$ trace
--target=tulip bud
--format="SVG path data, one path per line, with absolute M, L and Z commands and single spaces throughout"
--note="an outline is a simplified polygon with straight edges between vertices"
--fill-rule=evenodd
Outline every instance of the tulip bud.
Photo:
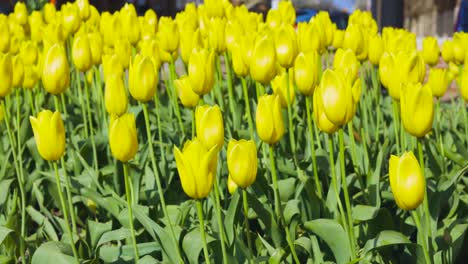
M 393 68 L 389 77 L 389 87 L 388 87 L 390 96 L 398 101 L 400 98 L 400 92 L 403 84 L 423 82 L 425 75 L 425 66 L 424 62 L 422 58 L 418 53 L 414 51 L 409 53 L 402 51 L 397 53 L 394 59 Z
M 341 71 L 344 75 L 346 79 L 349 83 L 354 83 L 357 77 L 358 77 L 358 73 L 360 66 L 360 64 L 355 55 L 350 49 L 342 50 L 344 49 L 338 49 L 335 54 L 333 62 L 333 69 L 337 71 Z
M 334 30 L 332 46 L 338 49 L 343 47 L 343 41 L 345 32 L 344 30 L 336 29 Z
M 250 66 L 250 74 L 253 79 L 258 82 L 265 84 L 271 81 L 275 77 L 276 73 L 276 54 L 273 40 L 266 36 L 257 39 L 255 44 L 252 55 Z
M 206 14 L 209 18 L 216 17 L 223 17 L 224 15 L 224 11 L 223 2 L 218 0 L 205 0 L 204 2 L 204 6 Z
M 92 64 L 97 65 L 101 64 L 102 56 L 102 49 L 103 43 L 102 38 L 99 32 L 95 31 L 92 31 L 94 32 L 88 34 L 88 36 L 90 47 L 91 54 Z
M 220 109 L 218 105 L 212 106 L 204 105 L 196 108 L 195 115 L 195 120 L 197 136 L 200 141 L 209 149 L 215 146 L 219 149 L 221 149 L 224 143 L 224 127 L 222 114 Z
M 301 52 L 296 58 L 294 68 L 294 76 L 296 85 L 298 89 L 303 95 L 308 96 L 312 95 L 316 86 L 317 86 L 319 79 L 319 67 L 318 62 L 319 58 L 316 50 L 305 54 Z
M 375 65 L 379 65 L 380 59 L 382 55 L 384 50 L 384 46 L 382 38 L 378 35 L 374 35 L 369 38 L 368 55 L 369 60 L 375 67 Z
M 128 100 L 126 92 L 122 78 L 118 75 L 113 75 L 106 77 L 105 94 L 105 103 L 106 109 L 109 114 L 118 116 L 122 115 L 127 112 Z
M 226 46 L 227 50 L 232 52 L 232 50 L 234 46 L 245 33 L 241 23 L 237 19 L 235 20 L 231 20 L 227 21 L 225 29 L 225 38 Z
M 76 3 L 78 10 L 79 15 L 82 20 L 86 20 L 89 18 L 90 14 L 90 6 L 88 0 L 77 0 Z
M 12 89 L 13 73 L 13 68 L 12 59 L 11 55 L 7 54 L 4 54 L 0 53 L 0 98 L 4 98 L 5 97 L 10 93 Z
M 123 72 L 124 70 L 120 63 L 120 62 L 116 54 L 112 54 L 114 55 L 103 55 L 102 58 L 102 63 L 104 78 L 104 80 L 106 80 L 110 77 L 114 76 L 115 75 L 119 77 L 119 78 L 123 76 Z
M 319 88 L 324 111 L 328 120 L 337 126 L 342 126 L 349 122 L 354 116 L 356 109 L 356 105 L 359 100 L 361 89 L 361 83 L 359 77 L 353 84 L 345 79 L 345 77 L 341 71 L 336 71 L 328 69 L 323 73 Z
M 121 66 L 125 69 L 129 68 L 130 57 L 131 59 L 131 50 L 132 48 L 130 44 L 127 39 L 116 39 L 114 43 L 115 53 L 116 54 Z
M 245 189 L 246 188 L 253 184 L 256 178 L 258 162 L 256 145 L 253 140 L 239 140 L 231 139 L 229 142 L 227 152 L 227 160 L 229 175 L 235 183 L 238 186 Z
M 420 82 L 415 84 L 407 84 L 402 87 L 400 104 L 401 108 L 401 117 L 405 130 L 412 135 L 416 137 L 424 137 L 427 133 L 431 131 L 433 122 L 433 116 L 434 116 L 432 92 L 430 87 L 426 85 L 422 86 Z
M 129 74 L 129 91 L 133 98 L 141 102 L 146 102 L 152 99 L 156 92 L 156 87 L 158 83 L 158 73 L 154 63 L 149 57 L 137 54 L 133 61 L 130 65 Z
M 431 66 L 433 66 L 438 63 L 439 59 L 439 49 L 437 41 L 437 39 L 431 36 L 430 36 L 423 39 L 422 48 L 422 55 L 425 63 Z
M 223 17 L 223 19 L 219 18 L 212 18 L 209 25 L 210 29 L 209 31 L 208 38 L 209 45 L 215 52 L 220 53 L 224 52 L 226 49 L 225 31 L 226 21 Z
M 138 150 L 138 143 L 136 126 L 135 121 L 135 115 L 127 113 L 119 117 L 112 115 L 111 117 L 109 135 L 109 143 L 112 155 L 118 160 L 122 162 L 126 162 L 134 158 Z
M 391 189 L 398 207 L 404 210 L 412 210 L 417 208 L 423 201 L 425 194 L 425 189 L 426 189 L 424 176 L 422 175 L 421 168 L 416 158 L 412 152 L 406 152 L 400 157 L 391 155 L 389 163 L 389 177 Z
M 28 21 L 28 12 L 25 3 L 21 2 L 18 1 L 15 5 L 14 10 L 14 17 L 16 21 L 19 25 L 25 25 Z
M 90 43 L 87 35 L 82 34 L 75 37 L 73 44 L 72 51 L 72 56 L 73 62 L 75 66 L 79 71 L 84 72 L 88 71 L 91 68 L 92 64 L 92 58 L 90 46 Z
M 282 23 L 288 24 L 293 26 L 296 20 L 296 11 L 291 1 L 281 1 L 278 5 L 278 9 L 280 17 L 281 17 Z
M 346 49 L 350 49 L 355 53 L 359 60 L 364 60 L 367 56 L 367 46 L 368 44 L 364 36 L 360 27 L 355 25 L 352 25 L 348 26 L 345 32 L 343 42 L 343 48 Z
M 39 11 L 33 11 L 29 17 L 28 18 L 31 40 L 37 43 L 42 42 L 42 32 L 44 25 L 43 17 L 41 12 Z
M 453 56 L 454 62 L 458 63 L 456 64 L 461 64 L 463 61 L 465 57 L 465 48 L 466 44 L 464 40 L 464 34 L 463 34 L 460 32 L 456 32 L 453 36 Z
M 63 122 L 61 118 L 60 112 L 57 111 L 53 113 L 49 110 L 42 110 L 36 117 L 30 116 L 30 121 L 32 128 L 38 151 L 42 158 L 48 161 L 56 161 L 60 159 L 64 154 L 65 148 L 65 131 Z
M 237 185 L 232 179 L 231 175 L 229 173 L 227 184 L 228 190 L 231 195 L 234 194 L 238 187 Z M 1 117 L 3 116 L 0 116 L 0 120 L 1 122 Z M 1 108 L 0 110 L 1 112 Z
M 31 66 L 26 66 L 25 64 L 24 69 L 24 76 L 23 80 L 22 87 L 26 89 L 33 89 L 34 87 L 37 83 L 40 78 L 39 73 L 38 67 L 33 65 Z
M 256 113 L 256 126 L 258 135 L 261 140 L 268 144 L 273 145 L 279 141 L 285 132 L 285 128 L 282 114 L 281 110 L 281 106 L 280 99 L 278 95 L 264 95 L 259 98 Z
M 275 30 L 275 37 L 276 57 L 279 64 L 283 67 L 288 68 L 292 67 L 293 64 L 298 52 L 297 44 L 297 40 L 296 33 L 294 29 L 291 25 L 282 24 L 276 32 Z
M 326 116 L 323 104 L 321 91 L 320 86 L 315 89 L 313 97 L 313 113 L 314 119 L 317 125 L 320 130 L 329 134 L 331 134 L 335 132 L 340 128 L 336 125 L 331 122 Z
M 274 94 L 278 95 L 280 99 L 281 105 L 284 109 L 285 108 L 289 105 L 288 104 L 292 105 L 294 102 L 295 98 L 294 81 L 293 83 L 294 78 L 294 74 L 289 74 L 285 71 L 275 77 L 271 82 L 271 86 Z
M 449 78 L 447 69 L 437 68 L 433 68 L 431 69 L 430 70 L 428 80 L 426 85 L 429 85 L 432 91 L 433 96 L 440 97 L 442 97 L 445 93 L 448 87 L 450 80 Z
M 300 23 L 298 24 L 297 33 L 297 38 L 298 48 L 300 52 L 306 53 L 314 51 L 318 51 L 322 50 L 320 35 L 320 34 L 317 28 L 317 25 L 313 23 L 312 24 L 306 23 Z
M 10 32 L 8 22 L 8 20 L 6 16 L 2 14 L 0 14 L 0 52 L 3 53 L 7 53 L 10 48 Z
M 56 44 L 48 49 L 45 58 L 44 65 L 42 75 L 42 82 L 44 87 L 46 91 L 52 94 L 57 95 L 62 93 L 68 88 L 70 80 L 70 72 L 66 52 L 63 46 Z
M 170 61 L 173 52 L 177 52 L 179 45 L 179 40 L 180 36 L 177 24 L 175 21 L 168 17 L 161 17 L 159 22 L 158 31 L 156 35 L 160 48 L 163 53 L 161 57 L 163 61 Z
M 308 22 L 311 23 L 316 24 L 318 30 L 321 36 L 322 48 L 324 49 L 329 46 L 333 43 L 333 37 L 335 28 L 334 28 L 328 12 L 324 11 L 320 11 Z
M 215 65 L 215 55 L 213 51 L 210 52 L 204 49 L 197 49 L 193 51 L 189 61 L 188 70 L 189 75 L 188 76 L 191 83 L 192 88 L 194 92 L 201 96 L 210 92 L 213 87 L 214 83 Z
M 126 3 L 122 8 L 120 13 L 120 17 L 122 25 L 123 26 L 122 31 L 125 36 L 126 37 L 130 44 L 135 45 L 140 39 L 140 30 L 139 23 L 137 14 L 134 6 L 135 5 Z
M 194 31 L 190 28 L 183 27 L 181 31 L 180 38 L 181 36 L 180 47 L 180 54 L 182 58 L 183 61 L 187 64 L 189 63 L 190 59 L 190 57 L 194 49 L 202 49 L 203 47 L 203 42 L 199 29 L 197 29 Z
M 24 76 L 24 66 L 20 56 L 16 55 L 18 56 L 14 56 L 12 62 L 13 71 L 12 86 L 15 88 L 17 88 L 21 86 L 23 82 Z
M 453 61 L 453 41 L 451 40 L 446 40 L 442 45 L 442 51 L 441 51 L 443 59 L 448 63 L 449 62 Z
M 245 77 L 249 73 L 249 69 L 248 65 L 244 60 L 242 54 L 241 46 L 237 43 L 234 43 L 232 50 L 232 63 L 233 69 L 236 74 L 241 77 Z
M 23 42 L 20 48 L 20 56 L 24 64 L 29 66 L 37 64 L 37 62 L 39 55 L 39 51 L 37 46 L 31 41 L 27 41 Z
M 65 31 L 67 35 L 73 34 L 77 32 L 80 26 L 80 18 L 79 16 L 77 7 L 73 4 L 69 3 L 65 3 L 67 4 L 62 5 L 61 9 L 62 17 L 62 21 Z
M 198 105 L 199 99 L 200 99 L 199 95 L 195 93 L 192 89 L 191 83 L 187 75 L 183 77 L 174 81 L 177 93 L 180 100 L 183 106 L 189 108 L 193 108 Z

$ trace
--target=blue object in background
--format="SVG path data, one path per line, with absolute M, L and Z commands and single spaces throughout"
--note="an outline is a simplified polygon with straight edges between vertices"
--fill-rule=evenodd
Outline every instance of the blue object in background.
M 468 30 L 468 0 L 462 0 L 457 18 L 457 22 L 455 26 L 455 31 L 460 31 L 467 32 Z

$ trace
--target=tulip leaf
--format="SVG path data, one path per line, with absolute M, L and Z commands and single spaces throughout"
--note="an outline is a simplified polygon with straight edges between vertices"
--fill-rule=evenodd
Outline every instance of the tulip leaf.
M 325 241 L 332 251 L 335 257 L 336 262 L 340 264 L 342 263 L 346 263 L 350 260 L 351 256 L 351 251 L 348 238 L 344 230 L 340 224 L 336 220 L 328 219 L 318 219 L 310 221 L 304 223 L 304 227 L 308 230 L 314 233 L 318 236 Z
M 239 209 L 240 193 L 241 192 L 237 191 L 231 196 L 229 205 L 225 218 L 225 226 L 228 242 L 231 246 L 234 241 L 235 231 L 235 220 L 240 210 Z
M 9 194 L 10 185 L 13 183 L 14 179 L 6 179 L 1 181 L 0 182 L 0 205 L 4 206 L 3 205 L 6 201 Z M 8 166 L 3 166 L 6 167 Z
M 32 263 L 39 264 L 61 263 L 66 264 L 70 263 L 71 264 L 75 262 L 70 245 L 65 243 L 53 241 L 51 242 L 47 242 L 41 245 L 34 253 L 32 257 Z
M 133 247 L 130 243 L 130 245 L 122 245 L 118 246 L 114 245 L 105 245 L 100 247 L 98 255 L 100 259 L 107 263 L 124 262 L 128 262 L 134 259 L 134 252 Z M 155 242 L 149 242 L 137 244 L 138 250 L 139 255 L 142 256 L 150 254 L 161 250 L 159 243 Z
M 87 230 L 89 233 L 89 237 L 91 244 L 91 248 L 95 248 L 98 242 L 104 233 L 108 232 L 112 230 L 112 221 L 109 221 L 105 223 L 96 222 L 88 219 L 87 224 Z
M 95 246 L 95 248 L 101 247 L 100 246 L 113 241 L 119 241 L 127 238 L 131 236 L 131 233 L 129 229 L 125 228 L 122 228 L 114 230 L 103 233 L 100 237 L 99 240 Z
M 372 250 L 376 250 L 382 247 L 390 245 L 401 244 L 410 244 L 412 243 L 406 236 L 399 232 L 391 230 L 385 230 L 381 232 L 376 236 L 376 237 L 367 241 L 363 248 L 364 254 Z
M 198 263 L 198 259 L 203 247 L 203 243 L 201 243 L 201 236 L 199 227 L 196 227 L 186 234 L 184 238 L 183 239 L 182 246 L 187 257 L 189 261 L 189 263 Z M 206 240 L 207 244 L 208 244 L 216 239 L 206 233 Z
M 352 208 L 353 213 L 353 217 L 355 220 L 362 221 L 366 221 L 374 218 L 377 216 L 379 209 L 379 208 L 371 206 L 363 205 L 357 205 Z
M 13 232 L 13 230 L 3 226 L 0 226 L 0 244 L 1 246 L 3 242 L 6 237 L 12 232 Z

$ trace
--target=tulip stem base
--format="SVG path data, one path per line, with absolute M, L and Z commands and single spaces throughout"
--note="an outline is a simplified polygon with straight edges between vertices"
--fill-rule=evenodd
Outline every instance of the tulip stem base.
M 206 264 L 210 264 L 211 262 L 209 256 L 208 248 L 206 240 L 206 236 L 204 226 L 204 222 L 203 211 L 202 202 L 199 200 L 197 200 L 196 203 L 198 216 L 199 220 L 200 230 L 201 239 L 203 244 L 203 250 Z
M 249 255 L 250 262 L 253 263 L 253 254 L 251 238 L 250 233 L 250 226 L 248 218 L 248 212 L 249 208 L 248 204 L 247 191 L 246 189 L 242 189 L 243 199 L 244 219 L 245 223 L 246 233 L 247 242 L 249 250 Z
M 399 123 L 398 112 L 398 104 L 396 100 L 394 99 L 392 100 L 393 112 L 393 120 L 394 134 L 396 141 L 397 155 L 399 155 L 401 154 L 400 149 L 400 142 L 398 128 Z
M 417 141 L 418 149 L 419 161 L 421 168 L 421 173 L 425 182 L 424 183 L 425 189 L 424 196 L 423 205 L 425 220 L 425 227 L 427 232 L 426 233 L 429 240 L 432 236 L 431 227 L 430 212 L 428 204 L 428 189 L 427 180 L 425 176 L 425 166 L 423 152 L 422 138 L 418 138 Z
M 82 120 L 84 125 L 85 137 L 88 138 L 89 136 L 88 124 L 86 120 L 86 110 L 84 101 L 81 88 L 80 74 L 78 70 L 76 70 L 75 73 L 76 78 L 75 79 L 76 82 L 78 87 L 77 86 L 79 100 L 81 107 Z
M 221 246 L 223 259 L 223 263 L 226 264 L 228 263 L 227 255 L 225 246 L 226 240 L 224 225 L 222 219 L 222 215 L 220 203 L 220 198 L 218 182 L 216 175 L 214 181 L 214 186 L 215 204 L 216 216 L 218 224 L 218 226 L 220 234 Z
M 297 170 L 300 170 L 299 165 L 297 160 L 296 151 L 295 137 L 293 123 L 292 104 L 290 96 L 290 91 L 291 89 L 289 79 L 289 72 L 290 71 L 286 70 L 286 84 L 287 92 L 286 90 L 287 95 L 285 96 L 286 98 L 287 103 L 288 123 L 288 129 L 290 141 L 291 148 L 294 162 Z
M 134 253 L 134 263 L 138 263 L 139 259 L 139 255 L 138 248 L 137 246 L 135 233 L 133 219 L 133 213 L 132 202 L 133 198 L 132 193 L 133 193 L 128 173 L 128 165 L 125 163 L 123 163 L 123 170 L 124 174 L 125 188 L 127 204 L 128 215 L 128 219 L 131 235 Z
M 91 113 L 90 104 L 89 88 L 88 87 L 87 81 L 85 80 L 84 84 L 85 90 L 87 117 L 89 123 L 89 127 L 90 139 L 92 147 L 93 153 L 93 158 L 94 168 L 97 172 L 99 166 L 98 162 L 96 145 L 94 137 L 93 125 Z
M 429 254 L 427 243 L 427 239 L 424 237 L 422 227 L 421 229 L 420 219 L 416 210 L 412 210 L 411 213 L 415 223 L 417 229 L 418 235 L 422 245 L 424 253 L 424 256 L 426 263 L 431 264 L 432 262 L 430 257 Z
M 175 90 L 174 80 L 176 77 L 175 64 L 172 57 L 169 65 L 170 75 L 170 87 L 167 89 L 171 89 L 171 92 L 169 93 L 172 97 L 172 99 L 174 106 L 176 114 L 179 124 L 180 129 L 183 135 L 185 135 L 185 130 L 181 117 L 179 105 L 177 100 L 177 96 L 173 93 Z
M 65 224 L 66 222 L 65 226 L 69 235 L 70 243 L 75 260 L 76 263 L 79 263 L 78 254 L 75 245 L 72 231 L 69 222 L 68 223 L 69 220 L 67 208 L 63 194 L 61 185 L 61 181 L 60 179 L 58 166 L 57 162 L 53 162 L 53 166 L 55 171 L 55 176 L 59 197 L 63 213 Z
M 323 197 L 321 184 L 318 175 L 316 157 L 315 148 L 314 133 L 312 123 L 312 96 L 307 96 L 306 99 L 306 105 L 307 123 L 309 132 L 310 142 L 310 148 L 312 161 L 314 178 L 315 183 L 317 190 L 317 194 L 320 200 Z

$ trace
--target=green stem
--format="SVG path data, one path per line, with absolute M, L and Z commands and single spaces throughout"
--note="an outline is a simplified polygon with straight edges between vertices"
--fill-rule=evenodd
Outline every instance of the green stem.
M 438 142 L 440 147 L 441 157 L 443 159 L 443 163 L 442 172 L 445 173 L 446 171 L 445 161 L 445 157 L 444 152 L 445 154 L 444 147 L 442 133 L 440 115 L 441 117 L 440 98 L 437 98 L 436 105 L 436 123 L 437 121 L 436 129 L 436 133 Z
M 351 154 L 353 165 L 356 168 L 354 169 L 358 169 L 357 157 L 356 150 L 356 145 L 354 135 L 354 131 L 352 119 L 348 124 L 348 131 L 349 137 L 351 144 Z
M 465 105 L 464 99 L 460 96 L 459 101 L 460 99 L 461 104 L 463 109 L 462 110 L 464 120 L 465 132 L 465 142 L 468 149 L 468 116 L 467 111 L 468 111 Z
M 80 74 L 78 70 L 76 70 L 75 73 L 78 93 L 80 105 L 81 105 L 82 120 L 84 125 L 85 133 L 85 137 L 88 138 L 89 136 L 88 124 L 86 120 L 86 111 L 85 104 L 83 100 L 83 97 L 81 87 Z
M 25 252 L 25 241 L 24 241 L 26 233 L 25 228 L 26 230 L 26 217 L 25 208 L 26 198 L 24 188 L 24 178 L 22 175 L 22 162 L 20 163 L 16 154 L 15 146 L 15 142 L 11 128 L 9 123 L 10 117 L 9 109 L 7 109 L 3 100 L 2 99 L 1 105 L 4 115 L 4 119 L 7 130 L 7 133 L 9 138 L 11 149 L 13 156 L 14 164 L 17 177 L 18 185 L 20 190 L 21 204 L 21 231 L 20 248 L 20 252 L 22 260 L 26 263 Z M 21 149 L 19 143 L 18 145 L 18 149 Z M 19 105 L 18 101 L 16 105 Z M 20 138 L 18 134 L 18 139 Z
M 179 124 L 180 129 L 183 135 L 185 135 L 185 130 L 181 117 L 179 105 L 177 100 L 177 96 L 172 92 L 175 91 L 174 80 L 176 77 L 175 65 L 173 60 L 172 57 L 169 65 L 170 73 L 170 87 L 167 89 L 171 89 L 171 91 L 170 95 L 172 95 L 172 98 L 176 114 Z
M 335 193 L 340 214 L 342 222 L 344 229 L 348 236 L 348 238 L 351 242 L 351 239 L 348 230 L 348 225 L 347 225 L 344 211 L 342 203 L 340 197 L 340 191 L 338 187 L 335 166 L 333 143 L 332 135 L 330 134 L 328 137 L 329 149 L 328 151 L 329 155 L 330 169 L 332 177 L 332 184 L 334 188 Z
M 191 108 L 192 120 L 192 138 L 194 138 L 196 133 L 194 132 L 196 132 L 196 128 L 195 123 L 196 122 L 195 115 L 195 108 L 193 108 L 192 110 Z
M 317 125 L 317 123 L 315 119 L 313 118 L 314 120 L 313 124 L 315 136 L 317 140 L 317 144 L 319 149 L 322 149 L 322 144 L 319 134 L 320 136 L 319 131 Z M 325 142 L 324 144 L 326 144 Z M 312 105 L 313 107 L 313 104 Z
M 229 100 L 229 105 L 231 113 L 233 120 L 234 127 L 232 127 L 236 130 L 238 129 L 237 126 L 239 124 L 239 120 L 237 111 L 235 109 L 235 102 L 234 98 L 232 81 L 230 64 L 227 52 L 224 52 L 224 62 L 226 70 L 226 76 L 228 92 Z
M 162 132 L 160 118 L 159 103 L 159 98 L 157 92 L 155 94 L 154 100 L 155 106 L 155 110 L 157 122 L 158 134 L 159 146 L 161 154 L 161 159 L 162 157 L 163 164 L 166 164 L 166 160 L 164 148 L 163 143 Z
M 34 104 L 34 99 L 33 90 L 31 89 L 27 89 L 30 97 L 30 104 L 31 110 L 33 115 L 35 116 L 37 112 L 36 113 L 36 108 Z
M 423 138 L 419 138 L 417 139 L 418 149 L 419 161 L 423 178 L 425 182 L 424 185 L 426 189 L 424 193 L 423 208 L 425 212 L 424 211 L 425 219 L 425 227 L 427 230 L 426 235 L 427 233 L 428 239 L 431 239 L 432 235 L 432 231 L 430 217 L 430 212 L 428 204 L 428 191 L 429 189 L 427 185 L 427 179 L 426 181 L 424 170 L 425 172 L 425 166 L 423 153 L 423 149 L 422 142 Z
M 218 182 L 217 178 L 214 179 L 214 184 L 215 204 L 216 216 L 220 233 L 221 245 L 223 259 L 223 263 L 226 264 L 228 263 L 227 255 L 225 246 L 226 240 L 224 225 L 222 219 L 222 215 L 220 203 L 220 196 Z
M 296 150 L 295 139 L 293 123 L 292 104 L 291 106 L 290 90 L 291 88 L 289 84 L 289 72 L 290 71 L 286 70 L 286 90 L 287 95 L 286 96 L 285 95 L 287 104 L 288 120 L 288 129 L 290 141 L 291 148 L 294 162 L 297 169 L 299 169 L 298 163 L 296 155 Z
M 103 90 L 101 84 L 101 76 L 99 68 L 99 66 L 95 66 L 95 78 L 93 78 L 94 82 L 94 90 L 97 91 L 98 97 L 98 102 L 99 106 L 101 109 L 101 120 L 104 122 L 101 122 L 104 127 L 104 130 L 107 131 L 107 122 L 105 121 L 107 116 L 106 114 L 105 103 L 103 94 Z
M 245 77 L 242 77 L 241 80 L 244 97 L 245 105 L 245 109 L 247 117 L 251 139 L 254 139 L 254 130 L 252 117 L 250 109 L 249 97 L 248 92 L 247 85 Z
M 278 222 L 284 226 L 286 234 L 286 238 L 291 251 L 291 253 L 296 264 L 299 264 L 300 262 L 297 256 L 294 245 L 291 240 L 289 229 L 285 221 L 281 206 L 280 196 L 278 184 L 276 168 L 273 146 L 269 145 L 269 151 L 270 161 L 274 191 L 275 211 L 276 217 Z
M 348 188 L 346 178 L 345 166 L 344 143 L 344 133 L 342 128 L 340 128 L 339 133 L 340 155 L 340 164 L 342 179 L 342 186 L 344 194 L 346 208 L 349 227 L 350 238 L 351 240 L 350 246 L 351 246 L 352 259 L 354 259 L 356 255 L 355 251 L 356 249 L 355 238 L 354 233 L 353 220 L 350 201 L 348 190 Z
M 132 202 L 133 198 L 131 194 L 132 192 L 129 178 L 128 173 L 128 165 L 125 163 L 123 163 L 124 178 L 125 184 L 125 188 L 127 204 L 128 214 L 128 219 L 130 228 L 133 247 L 134 253 L 134 263 L 138 263 L 139 259 L 139 255 L 138 248 L 137 246 L 135 233 L 133 219 L 133 215 Z
M 216 59 L 216 68 L 215 73 L 216 85 L 215 90 L 217 98 L 218 103 L 223 113 L 224 111 L 224 104 L 222 90 L 222 82 L 221 65 L 220 61 L 219 56 L 216 56 L 215 61 Z
M 203 245 L 203 250 L 206 264 L 210 264 L 211 263 L 210 261 L 208 249 L 206 240 L 206 236 L 204 228 L 204 224 L 203 211 L 202 204 L 200 200 L 197 200 L 196 203 L 197 209 L 200 225 L 200 230 L 201 238 Z
M 378 81 L 378 73 L 377 68 L 373 67 L 372 68 L 372 73 L 371 78 L 372 76 L 372 81 L 374 88 L 377 114 L 376 118 L 377 120 L 376 121 L 375 140 L 378 140 L 379 138 L 380 124 L 381 115 L 380 98 L 380 85 Z
M 78 238 L 79 238 L 76 221 L 76 216 L 73 204 L 71 190 L 70 177 L 68 177 L 66 170 L 65 162 L 63 156 L 61 159 L 61 164 L 64 175 L 65 181 L 65 187 L 66 191 L 68 206 L 70 212 L 70 216 L 72 224 L 72 230 L 74 234 L 76 234 Z
M 320 200 L 323 196 L 322 192 L 322 189 L 319 177 L 318 176 L 316 157 L 315 150 L 314 134 L 313 130 L 312 121 L 312 96 L 307 96 L 306 99 L 306 105 L 307 123 L 309 132 L 310 142 L 310 148 L 312 161 L 315 184 L 317 189 L 317 193 Z
M 432 261 L 429 254 L 427 242 L 427 240 L 428 239 L 424 238 L 423 232 L 424 233 L 421 227 L 419 216 L 415 210 L 411 211 L 411 213 L 412 215 L 418 231 L 418 235 L 422 243 L 421 243 L 423 248 L 424 256 L 426 263 L 431 264 L 432 262 Z
M 398 155 L 402 154 L 401 153 L 400 150 L 400 146 L 398 128 L 399 123 L 398 112 L 398 107 L 397 103 L 395 99 L 392 99 L 393 113 L 393 119 L 394 135 L 396 140 L 397 154 Z
M 150 128 L 148 109 L 147 105 L 144 103 L 142 104 L 143 108 L 144 116 L 147 136 L 152 166 L 153 171 L 161 204 L 168 226 L 169 225 L 172 237 L 173 242 L 177 250 L 178 256 L 178 260 L 181 264 L 183 261 L 177 240 L 171 220 L 168 213 L 164 196 L 164 191 L 161 184 L 159 173 L 157 166 L 155 155 L 153 147 L 153 140 Z
M 90 138 L 92 146 L 93 154 L 94 167 L 97 172 L 98 170 L 99 165 L 98 162 L 96 144 L 94 139 L 94 135 L 92 119 L 90 107 L 90 103 L 89 90 L 87 81 L 85 81 L 84 84 L 85 90 L 86 104 L 87 112 L 87 116 L 89 124 L 89 128 Z
M 243 206 L 245 219 L 244 217 L 246 232 L 246 234 L 247 242 L 249 250 L 249 258 L 251 263 L 253 263 L 253 255 L 252 244 L 250 234 L 250 226 L 248 218 L 248 208 L 249 210 L 247 195 L 247 191 L 246 189 L 242 189 L 243 199 Z
M 53 162 L 53 165 L 55 172 L 56 183 L 57 185 L 59 197 L 61 204 L 63 212 L 65 224 L 70 240 L 70 243 L 75 260 L 76 263 L 79 263 L 78 254 L 74 243 L 73 234 L 70 225 L 68 221 L 68 213 L 64 197 L 62 191 L 61 183 L 57 162 Z

